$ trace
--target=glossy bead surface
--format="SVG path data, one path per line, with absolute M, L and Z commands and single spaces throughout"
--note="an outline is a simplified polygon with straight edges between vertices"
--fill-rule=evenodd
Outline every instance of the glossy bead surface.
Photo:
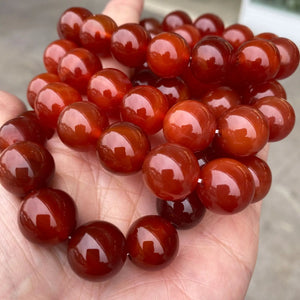
M 69 263 L 74 272 L 78 275 L 86 279 L 94 281 L 103 281 L 117 274 L 121 269 L 125 263 L 127 251 L 126 250 L 126 241 L 124 236 L 120 230 L 113 224 L 103 221 L 93 221 L 82 225 L 78 228 L 75 231 L 72 235 L 68 245 L 68 250 L 67 254 Z
M 61 80 L 76 89 L 81 93 L 86 93 L 87 84 L 90 79 L 94 74 L 102 69 L 102 64 L 98 57 L 94 54 L 88 50 L 83 48 L 75 48 L 67 53 L 60 61 L 58 68 L 58 74 Z
M 57 74 L 58 72 L 58 65 L 62 57 L 68 52 L 73 49 L 78 47 L 77 44 L 69 40 L 63 39 L 59 40 L 57 40 L 50 43 L 46 48 L 43 55 L 43 60 L 46 70 L 50 73 Z
M 18 218 L 19 227 L 24 236 L 30 241 L 34 243 L 50 245 L 60 243 L 68 238 L 75 228 L 76 224 L 76 207 L 72 198 L 66 193 L 60 190 L 49 188 L 44 188 L 37 191 L 35 191 L 26 196 L 20 208 Z
M 255 36 L 255 38 L 260 38 L 268 40 L 272 40 L 273 38 L 278 37 L 277 35 L 271 32 L 263 32 Z
M 95 104 L 87 102 L 80 101 L 69 105 L 62 111 L 59 117 L 57 124 L 57 132 L 62 142 L 66 145 L 76 150 L 80 151 L 84 151 L 94 149 L 100 136 L 108 125 L 108 119 L 105 113 L 102 112 Z
M 124 96 L 132 87 L 130 80 L 126 74 L 121 71 L 117 69 L 111 68 L 106 68 L 93 75 L 89 82 L 87 90 L 87 94 L 88 100 L 96 104 L 100 109 L 105 111 L 110 112 L 118 110 Z
M 194 25 L 199 31 L 201 36 L 210 35 L 216 35 L 221 36 L 223 31 L 224 31 L 224 24 L 221 18 L 218 16 L 214 14 L 210 13 L 206 13 L 206 14 L 201 15 L 194 21 Z
M 159 146 L 150 151 L 146 157 L 142 167 L 144 181 L 150 190 L 159 198 L 166 200 L 182 200 L 195 189 L 199 176 L 200 170 L 197 159 L 191 150 L 178 144 L 167 143 Z
M 198 101 L 194 100 L 186 100 L 176 104 L 170 108 L 165 117 L 163 125 L 163 132 L 167 141 L 185 146 L 194 152 L 204 150 L 212 141 L 215 135 L 216 125 L 215 117 L 207 107 Z
M 124 175 L 133 173 L 139 171 L 141 168 L 146 155 L 150 149 L 150 144 L 147 137 L 140 128 L 130 123 L 124 122 L 118 122 L 120 123 L 115 123 L 105 130 L 99 139 L 97 145 L 97 152 L 102 165 L 109 171 Z
M 177 254 L 179 246 L 179 240 L 177 232 L 173 225 L 162 217 L 155 215 L 147 215 L 136 220 L 130 227 L 126 237 L 127 246 L 130 260 L 138 267 L 148 270 L 158 270 L 163 268 L 170 264 L 173 261 Z
M 197 185 L 197 193 L 199 198 L 206 208 L 216 213 L 223 214 L 231 214 L 239 212 L 246 208 L 249 205 L 253 198 L 255 188 L 253 179 L 251 173 L 245 165 L 236 160 L 228 158 L 221 158 L 210 161 L 201 170 L 201 177 L 202 181 Z
M 148 44 L 150 40 L 150 35 L 141 25 L 133 23 L 126 23 L 126 24 L 119 26 L 112 36 L 111 41 L 111 52 L 115 59 L 122 63 L 123 65 L 131 67 L 137 67 L 142 65 L 146 60 L 146 53 Z
M 189 15 L 185 12 L 181 10 L 177 10 L 169 13 L 165 16 L 162 22 L 162 27 L 163 31 L 172 31 L 172 30 L 181 26 L 185 24 L 192 24 L 192 21 Z
M 64 108 L 68 105 L 75 102 L 82 101 L 81 94 L 80 96 L 79 92 L 70 86 L 64 83 L 58 82 L 60 83 L 51 83 L 47 85 L 41 90 L 36 99 L 34 107 L 36 113 L 39 120 L 44 126 L 52 128 L 56 128 L 57 122 L 59 115 Z
M 89 50 L 102 56 L 107 56 L 110 52 L 110 46 L 112 34 L 116 31 L 118 26 L 113 19 L 108 16 L 101 14 L 90 16 L 84 20 L 80 28 L 80 34 L 79 34 L 81 45 L 85 48 Z
M 33 190 L 38 189 L 48 184 L 52 178 L 54 174 L 55 167 L 53 158 L 46 148 L 35 143 L 27 141 L 23 141 L 9 146 L 0 154 L 0 182 L 5 189 L 16 196 L 23 197 Z
M 158 19 L 151 17 L 147 17 L 149 18 L 144 18 L 140 20 L 139 24 L 145 28 L 148 32 L 155 32 L 162 31 L 162 27 L 160 21 Z
M 231 63 L 231 57 L 233 49 L 229 42 L 224 39 L 220 37 L 214 36 L 210 36 L 200 40 L 193 49 L 191 59 L 191 69 L 195 77 L 199 80 L 203 82 L 212 83 L 216 83 L 224 81 Z
M 163 32 L 154 37 L 149 44 L 147 52 L 147 62 L 150 69 L 157 75 L 163 77 L 175 77 L 181 74 L 187 66 L 189 62 L 190 56 L 190 50 L 188 45 L 184 39 L 180 36 L 174 33 L 168 32 Z
M 197 28 L 194 26 L 190 24 L 185 24 L 172 30 L 172 32 L 176 33 L 183 37 L 187 43 L 190 47 L 192 49 L 196 43 L 200 40 L 200 34 Z
M 217 128 L 219 129 L 219 133 L 216 137 L 217 144 L 221 147 L 222 150 L 229 154 L 236 156 L 246 156 L 254 154 L 261 150 L 267 142 L 269 137 L 269 127 L 267 121 L 262 113 L 258 109 L 248 106 L 240 105 L 230 109 L 221 116 L 217 121 Z
M 148 134 L 153 134 L 159 131 L 162 127 L 164 118 L 167 111 L 169 107 L 168 102 L 166 98 L 163 93 L 154 87 L 150 86 L 136 86 L 129 91 L 124 97 L 120 107 L 121 118 L 123 121 L 130 122 L 137 125 L 142 128 L 142 130 Z
M 203 218 L 206 210 L 205 207 L 199 199 L 196 193 L 197 192 L 193 192 L 184 199 L 180 201 L 168 201 L 157 198 L 156 207 L 158 214 L 162 217 L 166 219 L 170 222 L 178 229 L 188 229 L 193 227 L 197 225 Z
M 256 101 L 253 105 L 255 107 L 264 115 L 268 122 L 270 134 L 269 135 L 269 141 L 273 142 L 281 140 L 288 136 L 293 129 L 295 124 L 295 112 L 291 104 L 285 100 L 274 96 L 265 97 Z

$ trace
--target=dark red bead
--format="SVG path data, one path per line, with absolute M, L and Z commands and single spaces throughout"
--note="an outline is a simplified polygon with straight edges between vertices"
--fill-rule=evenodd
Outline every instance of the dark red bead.
M 139 68 L 141 69 L 136 69 L 132 77 L 131 76 L 131 81 L 133 86 L 146 85 L 154 86 L 159 77 L 155 74 L 148 68 Z
M 196 43 L 200 40 L 200 34 L 198 30 L 194 25 L 189 24 L 185 24 L 172 30 L 172 32 L 173 32 L 182 36 L 190 47 L 192 49 Z
M 163 31 L 171 31 L 185 24 L 192 24 L 192 21 L 189 15 L 185 12 L 180 10 L 176 10 L 169 13 L 165 16 L 162 22 L 162 27 Z
M 72 198 L 66 193 L 60 190 L 49 188 L 44 188 L 31 193 L 25 197 L 20 209 L 18 219 L 20 229 L 24 236 L 30 241 L 34 243 L 50 245 L 59 243 L 67 239 L 71 234 L 75 228 L 76 224 L 76 207 Z
M 38 144 L 28 141 L 24 141 L 9 146 L 0 154 L 0 181 L 4 188 L 16 196 L 23 197 L 33 190 L 35 190 L 45 186 L 50 182 L 54 174 L 55 167 L 53 158 L 46 148 Z
M 201 36 L 210 35 L 216 35 L 221 36 L 224 30 L 224 24 L 221 18 L 218 16 L 214 14 L 210 13 L 206 13 L 206 14 L 201 15 L 194 21 L 194 25 L 199 31 Z
M 153 215 L 148 215 L 137 219 L 130 227 L 126 239 L 129 256 L 130 260 L 138 267 L 148 270 L 158 270 L 163 268 L 170 264 L 173 261 L 177 254 L 179 246 L 179 240 L 177 232 L 173 225 L 162 217 Z
M 86 279 L 94 281 L 103 281 L 117 274 L 123 266 L 127 257 L 126 242 L 125 238 L 121 231 L 114 225 L 105 221 L 93 221 L 82 225 L 78 228 L 75 231 L 72 235 L 68 245 L 68 260 L 71 267 L 76 274 Z
M 161 32 L 162 30 L 162 26 L 158 19 L 151 17 L 147 17 L 149 18 L 144 18 L 140 20 L 139 24 L 145 28 L 148 32 Z
M 276 34 L 269 32 L 263 32 L 255 36 L 255 38 L 260 38 L 268 40 L 272 40 L 273 38 L 278 37 Z

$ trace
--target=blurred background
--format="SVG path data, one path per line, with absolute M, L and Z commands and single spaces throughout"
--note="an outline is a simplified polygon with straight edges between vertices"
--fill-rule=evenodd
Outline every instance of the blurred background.
M 299 122 L 297 122 L 294 130 L 285 140 L 271 145 L 269 157 L 269 162 L 273 175 L 273 183 L 270 193 L 263 201 L 259 250 L 256 268 L 245 300 L 271 299 L 276 300 L 293 300 L 300 299 L 300 233 L 300 147 Z M 70 6 L 84 6 L 95 13 L 100 13 L 105 5 L 106 0 L 75 1 L 47 0 L 42 1 L 34 0 L 0 0 L 0 88 L 17 96 L 26 103 L 26 90 L 29 82 L 35 75 L 44 72 L 42 57 L 45 47 L 52 41 L 57 39 L 56 24 L 61 13 Z M 155 16 L 161 20 L 165 14 L 177 9 L 185 10 L 193 19 L 206 12 L 211 12 L 220 16 L 227 25 L 238 22 L 248 25 L 256 34 L 266 31 L 271 31 L 279 35 L 291 38 L 300 46 L 300 0 L 250 0 L 246 1 L 234 0 L 163 0 L 145 0 L 143 17 L 150 16 Z M 300 67 L 292 77 L 281 82 L 285 88 L 290 102 L 299 116 L 300 109 Z

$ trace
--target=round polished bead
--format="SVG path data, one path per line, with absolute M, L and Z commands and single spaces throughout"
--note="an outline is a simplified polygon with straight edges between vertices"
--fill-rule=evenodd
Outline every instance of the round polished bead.
M 150 69 L 157 75 L 163 77 L 175 77 L 180 75 L 188 65 L 190 57 L 190 50 L 188 45 L 184 39 L 180 35 L 170 32 L 163 32 L 154 37 L 149 44 L 147 52 L 147 62 Z
M 36 113 L 39 120 L 44 126 L 52 128 L 56 128 L 59 115 L 64 108 L 68 105 L 75 102 L 82 101 L 81 94 L 80 96 L 79 92 L 70 86 L 64 83 L 59 82 L 57 83 L 51 83 L 47 85 L 41 90 L 36 99 L 34 107 Z
M 57 132 L 62 142 L 69 147 L 79 151 L 84 151 L 94 149 L 100 136 L 108 125 L 108 119 L 105 113 L 100 110 L 95 104 L 87 102 L 79 101 L 81 102 L 76 102 L 69 105 L 62 111 L 59 117 L 57 124 Z
M 164 118 L 167 112 L 169 107 L 168 102 L 166 98 L 163 93 L 154 87 L 150 86 L 136 86 L 129 91 L 124 97 L 120 107 L 121 118 L 123 121 L 130 122 L 137 125 L 142 128 L 142 130 L 148 134 L 154 134 L 159 131 L 162 127 Z
M 76 229 L 69 240 L 67 256 L 70 266 L 77 275 L 86 279 L 94 281 L 103 281 L 117 274 L 123 266 L 125 262 L 127 253 L 126 248 L 126 241 L 124 236 L 120 230 L 114 225 L 105 221 L 93 221 L 82 225 Z
M 170 222 L 178 229 L 188 229 L 193 227 L 197 225 L 203 218 L 206 210 L 205 207 L 199 199 L 196 192 L 192 192 L 192 193 L 182 200 L 172 201 L 168 201 L 157 198 L 156 207 L 158 214 L 162 217 L 166 219 Z
M 224 24 L 221 18 L 218 16 L 214 14 L 210 13 L 206 13 L 206 14 L 201 15 L 194 21 L 194 25 L 199 31 L 201 36 L 210 35 L 216 35 L 221 36 L 223 31 L 224 31 Z
M 63 56 L 68 52 L 73 49 L 78 47 L 77 44 L 69 40 L 63 39 L 59 39 L 61 40 L 56 40 L 50 43 L 46 48 L 43 55 L 43 60 L 46 70 L 50 73 L 57 74 L 58 72 L 58 65 Z
M 140 20 L 139 24 L 145 28 L 148 32 L 159 31 L 161 32 L 162 30 L 162 26 L 159 20 L 155 18 L 151 17 L 147 17 L 149 18 L 144 18 Z
M 89 50 L 102 56 L 107 56 L 110 52 L 110 46 L 112 34 L 116 31 L 118 26 L 113 19 L 108 16 L 101 14 L 90 16 L 84 20 L 81 26 L 79 35 L 81 44 L 83 47 Z
M 192 49 L 196 43 L 200 40 L 200 34 L 198 30 L 194 25 L 189 24 L 185 24 L 172 30 L 172 32 L 173 32 L 182 36 L 190 47 Z
M 118 122 L 120 123 L 115 123 L 105 130 L 99 139 L 97 145 L 97 152 L 102 165 L 108 170 L 120 174 L 130 174 L 139 171 L 141 168 L 146 155 L 150 149 L 150 144 L 147 137 L 141 129 L 133 124 L 125 122 Z
M 76 207 L 72 198 L 66 193 L 60 190 L 49 188 L 44 188 L 31 193 L 25 197 L 20 208 L 18 218 L 19 227 L 24 236 L 30 241 L 34 243 L 50 245 L 60 243 L 68 238 L 75 228 L 76 224 Z
M 126 241 L 128 250 L 129 258 L 136 266 L 148 270 L 159 270 L 169 265 L 174 259 L 178 253 L 179 243 L 178 233 L 177 232 L 173 225 L 162 217 L 155 215 L 148 215 L 138 219 L 131 225 L 127 234 Z
M 270 97 L 265 97 L 258 100 L 253 104 L 264 116 L 268 120 L 270 134 L 269 135 L 269 141 L 273 142 L 281 140 L 288 136 L 294 127 L 295 123 L 295 112 L 291 104 L 284 99 L 273 96 L 268 96 Z
M 180 10 L 176 10 L 169 13 L 165 16 L 162 22 L 162 27 L 163 31 L 171 31 L 185 24 L 192 24 L 192 21 L 189 15 L 185 12 Z
M 240 105 L 230 109 L 221 116 L 217 121 L 217 127 L 219 131 L 218 135 L 216 135 L 216 141 L 219 147 L 226 153 L 236 156 L 248 156 L 256 153 L 262 149 L 268 141 L 269 135 L 269 128 L 268 123 L 263 114 L 257 109 L 250 106 Z
M 166 200 L 182 200 L 194 190 L 197 184 L 198 178 L 199 178 L 200 168 L 198 164 L 197 159 L 191 150 L 178 144 L 167 143 L 159 146 L 150 151 L 146 157 L 142 167 L 144 181 L 150 190 L 159 198 Z
M 248 168 L 240 162 L 236 160 L 228 158 L 218 158 L 207 163 L 201 170 L 201 183 L 199 183 L 196 190 L 199 198 L 206 208 L 216 213 L 223 214 L 231 214 L 239 212 L 246 208 L 249 205 L 253 198 L 255 187 L 253 178 Z
M 272 40 L 273 38 L 278 37 L 276 34 L 269 32 L 263 32 L 255 36 L 255 38 L 259 38 L 268 40 Z
M 23 141 L 9 146 L 0 154 L 0 182 L 5 189 L 16 196 L 23 197 L 33 190 L 38 189 L 48 184 L 52 178 L 54 174 L 55 167 L 53 158 L 46 148 L 38 144 L 27 141 Z
M 131 76 L 131 81 L 133 86 L 146 85 L 155 86 L 156 81 L 160 78 L 155 74 L 148 68 L 139 68 L 141 69 L 136 69 L 132 77 Z
M 212 141 L 215 135 L 216 125 L 216 121 L 214 116 L 208 108 L 197 100 L 186 100 L 176 104 L 170 108 L 165 117 L 163 125 L 163 132 L 167 141 L 185 146 L 194 152 L 204 150 Z
M 98 57 L 94 54 L 88 50 L 83 48 L 75 48 L 67 53 L 60 61 L 58 68 L 58 74 L 61 80 L 76 89 L 81 93 L 86 93 L 87 86 L 90 79 L 94 74 L 102 69 L 102 64 Z
M 126 23 L 126 24 L 119 26 L 117 30 L 113 34 L 111 40 L 111 52 L 115 59 L 122 63 L 123 65 L 131 67 L 135 67 L 142 66 L 146 60 L 146 53 L 148 44 L 150 40 L 150 36 L 148 32 L 141 25 L 133 23 Z

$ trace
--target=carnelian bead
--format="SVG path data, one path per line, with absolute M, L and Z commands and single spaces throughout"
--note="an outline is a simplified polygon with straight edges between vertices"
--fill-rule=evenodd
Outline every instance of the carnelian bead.
M 78 44 L 80 43 L 79 32 L 83 22 L 86 18 L 92 15 L 92 14 L 88 9 L 81 7 L 70 7 L 63 12 L 59 19 L 57 26 L 58 35 L 62 38 L 67 39 L 73 41 Z
M 123 266 L 126 260 L 127 255 L 126 244 L 126 240 L 122 232 L 114 225 L 105 221 L 93 221 L 82 225 L 74 231 L 68 244 L 67 256 L 70 265 L 74 272 L 79 276 L 92 281 L 103 281 L 117 274 Z
M 269 127 L 267 121 L 262 113 L 257 109 L 253 107 L 244 105 L 240 105 L 230 109 L 217 119 L 217 127 L 219 132 L 216 136 L 217 145 L 224 151 L 229 154 L 236 156 L 248 156 L 256 153 L 262 149 L 268 141 L 269 135 Z
M 102 64 L 98 57 L 94 54 L 88 50 L 83 48 L 75 48 L 67 53 L 60 61 L 58 68 L 58 74 L 61 80 L 62 81 L 68 84 L 80 92 L 80 93 L 85 94 L 89 80 L 94 74 L 102 69 Z
M 204 150 L 212 141 L 215 135 L 216 125 L 216 121 L 214 116 L 208 108 L 197 100 L 186 100 L 176 104 L 170 108 L 165 117 L 163 124 L 163 132 L 167 141 L 185 146 L 192 150 L 194 152 Z
M 18 218 L 19 227 L 24 236 L 30 241 L 34 243 L 49 245 L 60 243 L 68 238 L 75 228 L 76 224 L 76 207 L 72 198 L 66 193 L 60 190 L 49 188 L 44 188 L 37 191 L 34 191 L 25 197 L 20 208 Z
M 154 134 L 159 131 L 162 127 L 164 118 L 167 112 L 169 107 L 168 102 L 166 98 L 163 93 L 154 87 L 150 86 L 136 86 L 129 91 L 124 97 L 120 107 L 121 118 L 123 121 L 130 122 L 137 125 L 142 128 L 142 130 L 148 134 Z
M 166 219 L 170 222 L 178 229 L 188 229 L 193 227 L 197 225 L 203 218 L 206 210 L 205 207 L 199 199 L 196 192 L 194 191 L 184 199 L 179 201 L 180 200 L 174 201 L 168 201 L 157 198 L 156 204 L 156 208 L 159 215 Z
M 62 40 L 58 40 L 54 41 L 47 46 L 44 52 L 43 57 L 43 61 L 46 69 L 49 73 L 58 74 L 58 65 L 62 57 L 68 52 L 73 49 L 78 47 L 77 44 L 69 40 L 61 39 Z
M 94 103 L 102 110 L 107 112 L 111 112 L 119 109 L 120 104 L 124 96 L 132 87 L 130 80 L 126 74 L 121 71 L 117 69 L 110 68 L 106 68 L 93 75 L 88 84 L 87 90 L 87 94 L 88 100 Z
M 38 189 L 48 184 L 53 177 L 55 168 L 54 161 L 50 153 L 41 145 L 28 141 L 22 141 L 9 146 L 0 154 L 0 181 L 4 188 L 13 194 L 22 197 L 26 195 L 33 190 Z
M 178 253 L 179 243 L 178 233 L 172 224 L 160 216 L 154 215 L 147 215 L 140 218 L 133 223 L 130 227 L 126 237 L 126 241 L 129 257 L 130 260 L 138 267 L 148 270 L 159 270 L 169 265 L 174 259 Z
M 99 15 L 94 15 L 89 17 L 84 20 L 81 26 L 79 35 L 80 39 L 81 45 L 85 48 L 102 56 L 107 56 L 110 52 L 110 46 L 112 34 L 116 31 L 118 26 L 113 19 L 108 16 L 101 14 L 97 14 Z
M 222 38 L 217 36 L 209 36 L 202 39 L 194 46 L 191 57 L 191 69 L 195 77 L 199 80 L 203 82 L 210 83 L 216 83 L 224 81 L 231 63 L 233 49 L 229 42 Z
M 268 40 L 272 40 L 273 38 L 278 37 L 276 34 L 269 32 L 264 32 L 262 33 L 261 33 L 255 36 L 255 38 L 260 38 Z
M 194 190 L 197 184 L 200 170 L 197 159 L 191 150 L 181 145 L 169 143 L 165 143 L 151 150 L 146 157 L 142 167 L 144 181 L 150 190 L 159 198 L 166 200 L 182 200 Z
M 27 98 L 28 102 L 33 109 L 34 107 L 34 103 L 37 96 L 41 89 L 47 85 L 49 83 L 56 82 L 60 82 L 60 77 L 59 79 L 58 75 L 49 73 L 41 73 L 33 78 L 30 82 L 27 89 Z
M 270 169 L 267 163 L 261 159 L 255 156 L 248 156 L 250 157 L 239 158 L 238 160 L 247 166 L 253 178 L 255 186 L 255 192 L 252 201 L 252 203 L 256 202 L 261 200 L 266 196 L 270 189 L 272 181 L 272 174 Z
M 189 62 L 190 56 L 190 50 L 188 45 L 184 39 L 180 35 L 170 32 L 163 32 L 154 37 L 149 44 L 147 52 L 147 62 L 150 69 L 157 75 L 163 77 L 175 77 L 180 75 L 184 71 L 187 66 Z
M 57 122 L 59 115 L 64 108 L 68 105 L 75 102 L 82 101 L 81 94 L 80 96 L 79 92 L 70 86 L 64 83 L 59 82 L 57 83 L 51 83 L 47 85 L 41 90 L 36 99 L 34 107 L 38 118 L 42 125 L 52 128 L 56 128 Z
M 218 16 L 214 14 L 210 13 L 206 13 L 206 14 L 201 15 L 194 21 L 194 25 L 199 31 L 201 36 L 212 35 L 216 35 L 221 36 L 224 30 L 224 24 L 221 18 Z
M 197 28 L 194 26 L 190 24 L 185 24 L 172 30 L 172 32 L 176 33 L 183 37 L 187 43 L 190 47 L 192 49 L 196 43 L 200 40 L 200 34 Z
M 231 214 L 239 212 L 246 208 L 250 203 L 252 201 L 255 189 L 254 181 L 248 168 L 243 164 L 235 159 L 227 158 L 218 158 L 207 163 L 201 170 L 201 183 L 199 183 L 196 190 L 199 198 L 206 208 L 218 214 Z
M 163 31 L 171 31 L 185 24 L 192 24 L 192 21 L 189 15 L 185 12 L 180 10 L 176 10 L 169 13 L 165 16 L 162 22 L 162 27 Z
M 240 95 L 234 90 L 229 87 L 225 86 L 221 86 L 208 92 L 200 99 L 202 103 L 209 107 L 209 108 L 214 115 L 216 119 L 220 117 L 224 112 L 231 108 L 240 104 L 241 104 L 241 102 Z
M 144 18 L 140 20 L 139 24 L 145 28 L 150 34 L 153 33 L 158 33 L 162 32 L 162 26 L 160 22 L 155 18 L 151 17 L 147 18 Z
M 82 102 L 76 102 L 69 105 L 62 111 L 59 117 L 57 124 L 57 132 L 62 142 L 69 147 L 79 151 L 84 151 L 94 149 L 100 136 L 108 125 L 108 119 L 105 113 L 102 112 L 95 104 L 81 101 Z
M 141 168 L 146 155 L 150 149 L 150 144 L 148 138 L 141 129 L 133 124 L 125 122 L 119 122 L 113 124 L 103 132 L 98 141 L 96 149 L 100 160 L 102 164 L 107 170 L 120 174 L 130 174 L 139 171 Z
M 141 25 L 133 23 L 127 23 L 118 27 L 118 28 L 113 34 L 111 40 L 111 52 L 115 59 L 122 63 L 123 65 L 131 67 L 137 67 L 143 65 L 146 60 L 146 53 L 148 44 L 151 38 L 148 32 Z
M 253 106 L 259 110 L 264 116 L 268 120 L 270 134 L 269 137 L 269 141 L 273 142 L 281 140 L 287 137 L 294 127 L 295 123 L 295 112 L 291 104 L 284 99 L 273 96 L 268 96 L 270 97 L 265 97 L 258 100 L 254 102 Z
M 154 86 L 156 81 L 160 78 L 155 74 L 148 68 L 140 68 L 142 69 L 137 69 L 131 78 L 131 81 L 133 86 L 146 85 Z

